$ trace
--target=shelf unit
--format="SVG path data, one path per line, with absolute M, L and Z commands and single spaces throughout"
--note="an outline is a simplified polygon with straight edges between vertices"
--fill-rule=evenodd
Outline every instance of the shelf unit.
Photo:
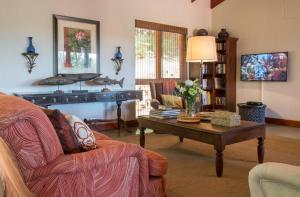
M 237 56 L 236 52 L 237 48 L 237 43 L 238 39 L 230 37 L 225 40 L 216 39 L 218 60 L 217 62 L 210 63 L 206 63 L 200 68 L 200 63 L 192 63 L 190 66 L 190 78 L 193 79 L 199 78 L 202 86 L 202 88 L 210 95 L 202 95 L 202 105 L 201 107 L 202 111 L 229 110 L 228 111 L 236 112 L 236 60 Z

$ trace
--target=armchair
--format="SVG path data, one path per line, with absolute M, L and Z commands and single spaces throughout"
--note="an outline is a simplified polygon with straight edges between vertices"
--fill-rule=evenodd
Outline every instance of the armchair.
M 278 163 L 265 163 L 255 167 L 250 171 L 249 176 L 249 185 L 250 189 L 251 197 L 291 197 L 300 196 L 300 166 L 294 166 L 286 164 Z
M 9 146 L 16 157 L 19 169 L 29 190 L 39 196 L 70 196 L 74 197 L 85 196 L 93 197 L 102 196 L 144 196 L 148 197 L 161 196 L 165 196 L 165 180 L 163 176 L 167 170 L 167 162 L 166 158 L 156 153 L 144 149 L 137 145 L 124 143 L 112 140 L 104 135 L 96 135 L 97 143 L 97 149 L 87 152 L 65 155 L 52 125 L 46 115 L 42 112 L 40 108 L 31 103 L 19 98 L 0 94 L 0 136 Z
M 163 105 L 162 98 L 162 96 L 163 94 L 168 95 L 172 95 L 176 86 L 176 81 L 167 81 L 165 82 L 161 82 L 157 83 L 153 82 L 150 82 L 150 88 L 152 99 L 150 102 L 151 107 L 155 109 L 158 109 L 159 107 L 159 105 Z

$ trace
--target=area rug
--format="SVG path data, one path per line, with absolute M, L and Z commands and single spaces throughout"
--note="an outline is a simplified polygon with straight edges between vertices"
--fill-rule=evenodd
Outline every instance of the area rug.
M 227 146 L 224 152 L 224 172 L 222 178 L 217 178 L 215 172 L 215 153 L 213 146 L 191 140 L 185 139 L 183 143 L 179 143 L 178 137 L 169 135 L 146 134 L 146 148 L 156 151 L 168 158 L 169 164 L 169 169 L 166 177 L 167 181 L 167 193 L 168 197 L 245 197 L 250 196 L 248 184 L 248 174 L 251 169 L 257 165 L 257 154 L 256 150 L 257 144 L 256 140 L 249 141 Z M 281 162 L 296 165 L 300 165 L 300 159 L 299 155 L 300 149 L 300 140 L 296 140 L 272 135 L 268 135 L 265 144 L 265 162 Z M 139 136 L 133 135 L 129 135 L 115 139 L 121 141 L 138 144 L 139 142 Z

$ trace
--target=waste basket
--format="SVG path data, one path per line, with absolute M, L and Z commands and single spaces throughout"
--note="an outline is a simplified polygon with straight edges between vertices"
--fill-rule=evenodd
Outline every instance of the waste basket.
M 239 113 L 241 117 L 241 120 L 254 121 L 254 122 L 265 123 L 265 111 L 267 106 L 264 104 L 260 102 L 249 102 L 245 103 L 239 103 L 238 105 L 239 109 Z

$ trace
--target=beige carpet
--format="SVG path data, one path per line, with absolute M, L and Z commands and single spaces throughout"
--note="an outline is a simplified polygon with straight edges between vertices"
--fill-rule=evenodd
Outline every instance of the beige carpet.
M 217 178 L 215 172 L 215 153 L 212 146 L 191 140 L 185 139 L 184 143 L 180 144 L 177 136 L 164 135 L 146 134 L 146 148 L 156 151 L 167 157 L 169 161 L 169 168 L 167 176 L 167 191 L 168 197 L 211 197 L 245 197 L 250 196 L 248 185 L 248 173 L 257 163 L 257 156 L 256 151 L 257 141 L 253 140 L 229 146 L 226 147 L 224 154 L 224 172 L 222 178 Z M 267 136 L 265 148 L 265 162 L 280 162 L 297 165 L 300 165 L 300 140 L 290 139 L 271 135 Z M 117 140 L 139 144 L 139 136 L 128 135 L 120 137 L 113 137 Z

